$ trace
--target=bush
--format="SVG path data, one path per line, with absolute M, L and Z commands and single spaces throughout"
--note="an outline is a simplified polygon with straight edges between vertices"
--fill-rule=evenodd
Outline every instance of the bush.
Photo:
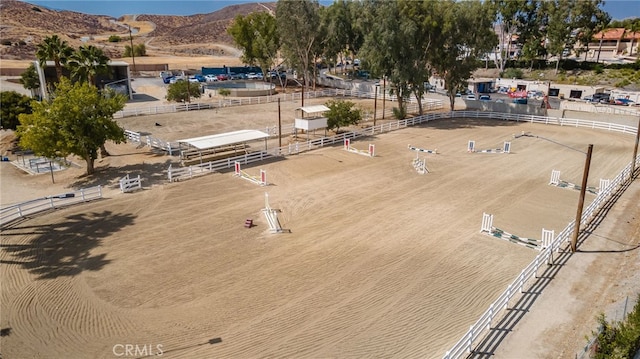
M 596 74 L 598 74 L 598 75 L 603 73 L 604 71 L 604 69 L 602 65 L 598 64 L 596 65 L 595 65 L 593 69 Z
M 1 40 L 0 43 L 1 44 L 5 46 L 11 46 L 12 44 L 11 40 L 8 40 L 4 39 L 6 40 Z
M 116 35 L 111 35 L 110 37 L 109 35 L 108 41 L 111 42 L 120 42 L 121 40 L 120 36 Z
M 522 70 L 518 68 L 507 68 L 501 75 L 501 77 L 506 78 L 511 78 L 522 79 L 524 75 Z
M 600 314 L 597 319 L 602 329 L 597 335 L 597 341 L 598 343 L 595 354 L 595 359 L 616 358 L 633 358 L 636 353 L 640 350 L 640 296 L 638 296 L 637 301 L 633 309 L 624 320 L 618 323 L 614 322 L 607 322 L 603 314 Z

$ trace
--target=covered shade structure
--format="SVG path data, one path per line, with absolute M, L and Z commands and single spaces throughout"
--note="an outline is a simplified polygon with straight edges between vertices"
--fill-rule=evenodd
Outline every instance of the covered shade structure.
M 253 141 L 264 140 L 264 149 L 267 150 L 267 139 L 271 136 L 264 132 L 256 130 L 240 130 L 231 132 L 179 140 L 177 141 L 179 145 L 181 160 L 187 160 L 200 159 L 200 163 L 205 157 L 214 157 L 207 159 L 212 160 L 227 157 L 238 153 L 238 151 L 246 152 L 247 143 Z

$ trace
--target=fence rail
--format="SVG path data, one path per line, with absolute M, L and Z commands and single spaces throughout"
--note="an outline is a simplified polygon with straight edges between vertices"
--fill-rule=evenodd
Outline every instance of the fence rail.
M 28 201 L 6 207 L 0 209 L 0 226 L 4 226 L 20 218 L 40 212 L 63 207 L 78 203 L 102 198 L 102 186 L 96 186 L 62 194 L 54 195 Z
M 116 112 L 113 118 L 120 118 L 136 116 L 150 115 L 217 108 L 240 106 L 261 104 L 277 102 L 279 98 L 283 102 L 292 102 L 301 100 L 302 93 L 285 93 L 276 95 L 254 97 L 227 99 L 221 99 L 217 101 L 201 103 L 197 102 L 186 104 L 174 104 L 159 106 L 131 108 Z M 305 92 L 305 99 L 329 97 L 340 97 L 363 98 L 374 99 L 375 95 L 373 92 L 342 89 L 326 89 L 319 91 L 311 91 Z M 443 108 L 443 100 L 438 100 L 425 98 L 423 101 L 423 109 L 428 110 L 439 109 Z M 410 112 L 417 112 L 418 106 L 416 98 L 410 98 L 406 100 L 407 104 L 407 110 Z M 397 96 L 378 94 L 378 99 L 393 102 L 397 101 Z M 384 115 L 392 116 L 392 109 L 384 110 Z

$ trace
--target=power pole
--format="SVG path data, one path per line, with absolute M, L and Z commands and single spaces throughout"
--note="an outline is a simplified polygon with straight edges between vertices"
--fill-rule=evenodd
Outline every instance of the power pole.
M 133 42 L 132 39 L 132 32 L 130 24 L 129 26 L 128 24 L 130 39 L 131 53 L 133 65 L 133 71 L 135 74 L 136 70 L 135 59 Z
M 572 252 L 576 252 L 577 248 L 577 240 L 579 233 L 580 229 L 580 225 L 584 203 L 585 196 L 586 192 L 587 182 L 589 172 L 592 153 L 593 148 L 593 144 L 589 144 L 589 145 L 586 157 L 586 161 L 584 169 L 582 183 L 575 222 L 574 230 L 570 244 Z
M 278 132 L 279 148 L 282 147 L 282 140 L 281 119 L 281 100 L 282 99 L 278 98 Z
M 374 105 L 373 123 L 374 128 L 376 125 L 377 104 L 378 90 L 379 85 L 376 85 L 375 88 Z
M 636 137 L 633 154 L 633 158 L 632 162 L 630 178 L 632 179 L 635 173 L 637 156 L 639 143 L 640 141 L 640 116 L 639 119 Z

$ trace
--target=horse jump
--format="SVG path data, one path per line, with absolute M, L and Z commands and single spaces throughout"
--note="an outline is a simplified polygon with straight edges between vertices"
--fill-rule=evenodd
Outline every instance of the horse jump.
M 279 221 L 277 215 L 278 210 L 272 209 L 269 205 L 268 197 L 268 193 L 265 192 L 265 207 L 262 211 L 264 214 L 269 226 L 271 233 L 280 233 L 284 231 L 281 226 Z
M 260 176 L 258 177 L 252 176 L 241 170 L 241 166 L 240 162 L 236 161 L 234 165 L 235 173 L 234 171 L 235 176 L 245 179 L 262 186 L 266 186 L 267 184 L 266 175 L 266 171 L 262 170 L 260 170 Z
M 370 143 L 367 151 L 363 150 L 359 150 L 350 146 L 350 139 L 346 138 L 344 140 L 344 149 L 350 152 L 355 153 L 362 155 L 364 155 L 370 157 L 374 157 L 375 155 L 375 145 Z
M 510 153 L 510 150 L 511 142 L 509 142 L 505 141 L 502 148 L 494 149 L 480 150 L 476 150 L 475 145 L 475 141 L 471 140 L 468 141 L 468 146 L 467 151 L 470 153 Z
M 552 170 L 549 185 L 553 185 L 557 187 L 576 190 L 581 190 L 581 185 L 576 184 L 562 180 L 560 178 L 560 170 Z M 596 195 L 605 189 L 609 185 L 610 181 L 607 179 L 600 179 L 600 188 L 592 187 L 587 187 L 585 191 Z
M 541 245 L 540 240 L 520 237 L 512 234 L 500 229 L 493 226 L 493 215 L 491 214 L 483 213 L 481 228 L 480 232 L 498 238 L 510 241 L 510 242 L 528 247 L 537 250 L 541 250 Z M 543 238 L 547 238 L 544 231 L 543 229 Z
M 409 150 L 426 153 L 433 154 L 437 154 L 437 149 L 432 150 L 424 149 L 412 146 L 409 144 L 408 146 Z
M 429 171 L 426 165 L 426 158 L 424 159 L 420 159 L 418 154 L 417 154 L 415 159 L 412 161 L 412 165 L 416 171 L 420 174 L 424 174 L 429 173 Z

